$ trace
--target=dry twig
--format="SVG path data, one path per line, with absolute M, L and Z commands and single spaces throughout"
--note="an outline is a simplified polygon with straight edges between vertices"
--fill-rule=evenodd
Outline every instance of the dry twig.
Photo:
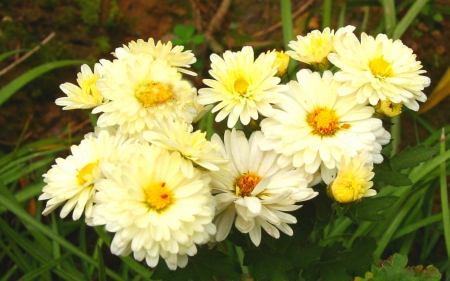
M 0 76 L 6 73 L 13 68 L 29 57 L 34 53 L 39 50 L 42 45 L 44 45 L 52 39 L 55 35 L 54 31 L 53 33 L 52 31 L 40 44 L 36 46 L 31 50 L 8 66 L 2 70 L 0 72 Z

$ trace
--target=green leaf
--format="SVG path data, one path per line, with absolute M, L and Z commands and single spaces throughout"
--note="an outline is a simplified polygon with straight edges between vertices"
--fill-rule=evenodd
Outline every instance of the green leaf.
M 416 276 L 418 276 L 420 281 L 440 281 L 442 277 L 442 275 L 437 268 L 436 268 L 432 265 L 428 265 L 425 270 L 421 270 L 421 268 L 419 267 L 417 267 L 413 270 L 415 270 Z
M 360 202 L 356 202 L 351 205 L 350 206 L 346 214 L 351 220 L 356 222 L 363 221 L 378 221 L 386 219 L 384 215 L 379 213 L 381 212 L 393 206 L 393 205 L 399 198 L 395 196 L 383 196 L 385 197 L 369 198 L 365 198 Z
M 198 281 L 208 281 L 215 280 L 214 277 L 220 277 L 226 280 L 240 280 L 240 276 L 234 269 L 234 265 L 227 259 L 227 255 L 215 249 L 208 250 L 206 247 L 201 247 L 195 256 L 189 258 L 188 265 L 184 268 L 178 268 L 174 271 L 169 270 L 165 263 L 161 258 L 152 276 L 152 280 L 156 280 L 185 281 L 189 280 Z
M 370 267 L 373 261 L 372 253 L 376 247 L 376 243 L 374 238 L 362 237 L 358 237 L 353 243 L 350 249 L 340 246 L 339 243 L 335 243 L 329 247 L 325 248 L 318 264 L 319 274 L 322 278 L 322 280 L 333 281 L 340 281 L 353 280 L 352 276 L 363 275 Z
M 309 244 L 298 250 L 296 248 L 295 254 L 293 253 L 291 257 L 291 261 L 293 266 L 298 269 L 304 269 L 315 266 L 320 260 L 320 258 L 324 249 L 325 248 L 317 244 Z
M 48 271 L 61 264 L 61 262 L 68 258 L 71 254 L 72 253 L 67 253 L 56 259 L 50 261 L 43 265 L 39 268 L 35 270 L 29 272 L 22 277 L 23 281 L 35 280 L 39 279 L 37 277 Z
M 407 264 L 408 258 L 402 256 L 398 254 L 394 254 L 391 261 L 385 261 L 380 268 L 375 267 L 371 268 L 375 278 L 371 280 L 376 281 L 387 281 L 385 280 L 394 281 L 419 281 L 420 278 L 414 277 L 414 271 L 412 270 L 404 269 Z
M 251 262 L 250 266 L 253 277 L 257 280 L 262 280 L 266 277 L 273 281 L 287 281 L 289 280 L 287 271 L 293 268 L 291 264 L 290 260 L 285 257 L 280 255 L 276 252 L 268 250 L 267 248 L 262 251 L 259 249 L 254 250 L 250 252 L 247 252 L 244 258 L 244 265 L 247 265 L 247 262 Z
M 196 35 L 192 38 L 192 43 L 194 43 L 196 45 L 203 43 L 205 40 L 205 36 L 200 34 Z
M 34 68 L 23 74 L 9 83 L 4 87 L 0 91 L 0 106 L 5 102 L 13 95 L 24 86 L 31 81 L 44 74 L 54 69 L 66 66 L 73 65 L 80 65 L 87 62 L 86 61 L 76 60 L 62 60 L 64 61 L 59 61 L 47 63 Z
M 427 147 L 423 145 L 418 146 L 413 148 L 408 148 L 404 150 L 400 153 L 391 158 L 391 165 L 394 170 L 399 171 L 406 168 L 417 167 L 420 163 L 428 160 L 439 151 L 439 148 L 433 148 Z
M 389 159 L 385 159 L 383 163 L 375 165 L 374 166 L 373 172 L 375 173 L 373 180 L 374 183 L 383 182 L 390 185 L 398 187 L 401 186 L 407 186 L 412 185 L 413 182 L 409 179 L 408 175 L 401 173 L 399 173 L 393 170 L 389 163 Z

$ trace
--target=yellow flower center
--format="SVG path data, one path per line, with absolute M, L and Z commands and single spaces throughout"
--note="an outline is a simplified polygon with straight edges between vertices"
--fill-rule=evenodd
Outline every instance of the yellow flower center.
M 239 195 L 243 197 L 249 196 L 259 182 L 261 181 L 262 177 L 258 175 L 253 173 L 248 173 L 250 174 L 245 174 L 236 179 L 235 183 L 236 191 L 236 195 Z
M 378 78 L 384 78 L 393 76 L 393 72 L 391 68 L 392 67 L 392 63 L 388 62 L 381 56 L 382 57 L 376 58 L 374 59 L 369 62 L 369 67 L 373 75 Z
M 80 170 L 77 169 L 78 173 L 77 175 L 78 183 L 81 185 L 83 185 L 89 180 L 85 178 L 88 175 L 92 175 L 93 173 L 93 169 L 98 166 L 98 159 L 97 161 L 90 163 L 86 165 Z
M 240 95 L 244 95 L 247 93 L 247 89 L 249 85 L 249 84 L 244 78 L 240 77 L 239 77 L 235 80 L 234 85 L 234 90 L 240 94 Z
M 319 107 L 314 110 L 313 112 L 308 115 L 307 120 L 309 124 L 313 129 L 313 133 L 323 136 L 327 136 L 332 135 L 339 129 L 339 121 L 334 111 L 327 108 L 323 108 Z
M 136 97 L 141 104 L 145 107 L 149 107 L 162 104 L 169 100 L 173 99 L 173 88 L 171 84 L 159 82 L 150 82 L 150 83 L 142 85 L 137 89 L 136 93 Z
M 339 177 L 331 184 L 329 188 L 332 196 L 337 202 L 342 203 L 350 203 L 356 200 L 361 198 L 363 194 L 363 190 L 359 181 L 350 175 L 346 175 L 348 176 L 343 176 Z
M 157 211 L 160 211 L 168 207 L 175 201 L 173 193 L 167 188 L 165 182 L 162 183 L 154 184 L 149 185 L 146 189 L 145 192 L 146 197 L 146 201 L 150 208 L 151 208 Z

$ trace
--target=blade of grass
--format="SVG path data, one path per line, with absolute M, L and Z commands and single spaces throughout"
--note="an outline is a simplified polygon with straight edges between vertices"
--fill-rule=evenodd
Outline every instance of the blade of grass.
M 25 281 L 32 280 L 36 280 L 37 277 L 46 272 L 52 269 L 57 266 L 71 255 L 71 253 L 66 253 L 58 258 L 51 261 L 43 265 L 39 268 L 35 270 L 29 272 L 22 277 L 22 280 Z
M 440 190 L 442 213 L 443 217 L 444 235 L 447 254 L 447 257 L 450 258 L 450 224 L 449 215 L 448 192 L 447 180 L 446 167 L 446 161 L 442 161 L 440 165 Z M 442 134 L 440 142 L 440 155 L 444 154 L 446 150 L 445 141 L 445 131 L 443 127 Z
M 442 213 L 438 213 L 440 214 L 433 215 L 417 221 L 408 225 L 409 226 L 402 227 L 402 229 L 398 231 L 393 235 L 392 240 L 394 240 L 405 235 L 406 235 L 419 229 L 427 226 L 440 221 L 444 218 L 443 217 Z
M 17 202 L 22 203 L 42 193 L 42 189 L 45 185 L 45 183 L 41 181 L 41 182 L 34 184 L 29 185 L 14 194 L 15 197 Z M 6 210 L 4 207 L 0 206 L 0 214 L 4 213 Z
M 395 27 L 396 25 L 396 18 L 395 1 L 393 0 L 383 0 L 379 1 L 381 2 L 383 8 L 384 14 L 383 12 L 384 17 L 386 33 L 387 36 L 391 38 Z
M 16 272 L 18 268 L 17 264 L 16 264 L 12 266 L 10 270 L 7 271 L 9 272 L 6 272 L 4 276 L 0 279 L 0 281 L 6 281 L 11 280 L 10 277 Z
M 290 41 L 294 40 L 294 35 L 292 17 L 292 5 L 290 0 L 281 0 L 281 14 L 282 24 L 283 38 L 284 46 L 285 50 L 288 50 L 288 45 Z M 297 69 L 298 63 L 297 61 L 290 59 L 288 67 L 288 77 L 293 77 L 295 74 L 295 70 Z
M 0 195 L 0 204 L 7 208 L 7 209 L 13 213 L 21 220 L 23 224 L 33 228 L 37 230 L 44 235 L 53 240 L 72 253 L 77 256 L 89 263 L 94 265 L 98 268 L 98 263 L 88 255 L 80 250 L 75 246 L 62 237 L 53 232 L 53 231 L 38 221 L 24 210 L 23 210 L 21 206 L 16 204 L 5 197 Z M 117 274 L 111 269 L 107 268 L 106 271 L 107 275 L 116 280 L 123 280 L 121 276 Z
M 404 33 L 414 20 L 420 12 L 425 5 L 430 1 L 428 0 L 415 0 L 412 5 L 407 12 L 398 23 L 395 27 L 394 31 L 393 32 L 392 36 L 393 40 L 401 38 Z
M 323 12 L 322 25 L 322 29 L 324 29 L 327 27 L 331 28 L 331 24 L 332 0 L 324 0 L 323 5 Z
M 8 224 L 0 218 L 0 227 L 4 233 L 10 237 L 16 243 L 30 255 L 36 260 L 40 262 L 49 262 L 53 259 L 47 252 L 42 250 L 42 246 L 37 242 L 32 242 L 26 238 L 21 235 L 17 235 L 17 233 L 11 228 L 10 228 Z M 65 280 L 71 280 L 76 281 L 80 280 L 79 275 L 69 274 L 65 271 L 57 268 L 53 271 Z
M 34 68 L 23 74 L 9 83 L 4 87 L 0 89 L 0 106 L 5 102 L 20 89 L 31 81 L 44 74 L 54 69 L 66 66 L 73 65 L 80 65 L 87 62 L 80 60 L 63 60 L 59 61 L 47 63 Z
M 144 279 L 149 279 L 152 274 L 147 268 L 143 266 L 135 260 L 130 256 L 125 256 L 127 257 L 120 256 L 123 262 L 124 262 L 137 273 L 141 275 Z M 102 240 L 110 247 L 111 245 L 111 238 L 102 227 L 94 227 L 95 230 Z
M 102 281 L 106 281 L 106 276 L 105 267 L 101 250 L 99 246 L 97 244 L 98 254 L 99 252 L 98 257 L 99 277 L 99 280 Z
M 341 9 L 339 15 L 338 21 L 337 28 L 340 28 L 344 26 L 345 22 L 346 5 L 347 4 L 344 4 Z
M 0 55 L 0 62 L 1 62 L 7 58 L 15 54 L 22 52 L 26 52 L 28 50 L 22 49 L 17 49 L 15 50 L 9 51 Z

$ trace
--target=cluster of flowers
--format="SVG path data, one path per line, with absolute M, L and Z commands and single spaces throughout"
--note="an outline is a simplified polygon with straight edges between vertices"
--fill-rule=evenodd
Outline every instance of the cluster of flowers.
M 61 218 L 73 211 L 73 219 L 78 220 L 84 212 L 87 225 L 105 225 L 107 231 L 115 233 L 111 247 L 113 254 L 127 255 L 133 252 L 135 260 L 145 260 L 150 267 L 156 266 L 161 256 L 172 270 L 187 265 L 188 257 L 196 254 L 196 245 L 225 240 L 234 224 L 241 233 L 248 233 L 253 243 L 258 246 L 261 240 L 261 228 L 277 239 L 281 232 L 293 236 L 292 225 L 297 219 L 288 213 L 302 207 L 298 203 L 315 197 L 318 193 L 311 187 L 322 181 L 328 184 L 328 194 L 339 203 L 350 203 L 363 197 L 376 195 L 372 188 L 373 164 L 382 163 L 381 148 L 390 141 L 390 134 L 383 128 L 381 120 L 374 115 L 375 111 L 392 116 L 400 112 L 403 104 L 414 111 L 418 109 L 417 101 L 425 101 L 426 97 L 422 91 L 430 82 L 410 49 L 399 40 L 394 41 L 381 34 L 374 38 L 362 32 L 361 41 L 353 34 L 355 27 L 347 26 L 334 32 L 327 28 L 323 32 L 314 31 L 289 43 L 291 51 L 262 53 L 255 60 L 253 48 L 247 46 L 236 52 L 226 51 L 222 56 L 211 54 L 211 79 L 204 80 L 205 87 L 197 91 L 181 74 L 197 75 L 188 69 L 196 60 L 192 53 L 170 43 L 138 40 L 115 50 L 113 61 L 101 59 L 92 70 L 84 64 L 77 78 L 78 86 L 68 83 L 60 85 L 67 97 L 56 99 L 56 104 L 68 109 L 93 109 L 92 113 L 101 113 L 95 131 L 86 135 L 79 145 L 72 145 L 70 157 L 56 159 L 56 164 L 43 176 L 46 183 L 39 200 L 48 200 L 43 214 L 48 214 L 63 204 Z M 204 132 L 194 130 L 193 124 L 212 108 L 218 122 L 228 118 L 223 139 L 215 133 L 209 142 Z M 302 69 L 296 75 L 296 79 L 282 85 L 280 77 L 285 77 L 289 57 L 307 64 L 314 70 Z M 245 126 L 257 122 L 261 130 L 255 130 L 248 139 L 243 132 L 233 128 L 239 120 Z

